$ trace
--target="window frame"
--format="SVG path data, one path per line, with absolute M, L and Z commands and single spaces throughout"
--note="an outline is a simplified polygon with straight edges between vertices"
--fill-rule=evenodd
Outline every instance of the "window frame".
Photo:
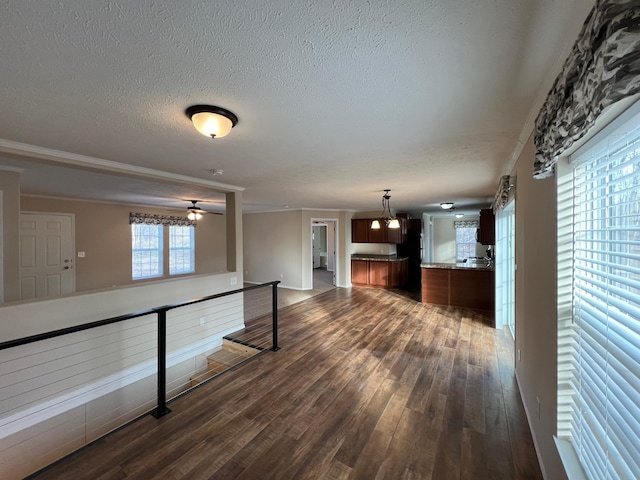
M 455 227 L 455 234 L 456 256 L 456 262 L 460 262 L 465 260 L 467 258 L 477 257 L 477 239 L 476 235 L 478 226 L 462 226 L 460 227 Z M 470 237 L 473 241 L 466 242 L 459 241 L 458 235 L 460 230 L 469 230 Z M 460 256 L 461 249 L 461 245 L 462 246 L 470 250 L 470 255 L 466 256 Z
M 184 275 L 196 272 L 195 259 L 195 227 L 190 225 L 186 226 L 182 225 L 170 225 L 168 229 L 169 243 L 169 276 Z M 175 246 L 171 244 L 175 237 L 175 236 L 171 233 L 180 228 L 181 230 L 188 229 L 189 235 L 189 246 Z M 187 269 L 175 269 L 173 268 L 176 262 L 173 254 L 180 252 L 184 252 L 187 251 L 189 259 L 187 265 L 188 265 Z M 183 239 L 186 235 L 181 235 Z M 184 266 L 184 261 L 180 263 Z
M 164 256 L 164 245 L 163 225 L 139 224 L 131 223 L 131 257 L 132 261 L 131 274 L 133 281 L 160 278 L 164 277 L 164 264 L 163 260 Z M 136 270 L 140 271 L 144 270 L 141 260 L 136 261 L 136 256 L 153 256 L 153 252 L 158 256 L 157 262 L 152 262 L 150 257 L 146 260 L 150 270 L 156 273 L 144 274 L 136 274 Z M 153 242 L 152 236 L 158 244 L 154 247 L 142 247 L 135 245 L 142 242 L 142 236 L 140 230 L 147 230 L 150 232 L 155 231 L 156 235 L 143 235 Z
M 195 225 L 168 225 L 145 223 L 131 223 L 131 278 L 133 282 L 155 279 L 167 278 L 196 273 L 196 242 Z M 189 234 L 188 246 L 173 247 L 172 228 L 189 228 Z M 158 240 L 154 247 L 140 247 L 140 235 L 135 235 L 141 230 L 146 230 L 157 232 L 153 238 Z M 173 259 L 173 254 L 180 251 L 188 251 L 187 268 L 176 269 Z M 146 265 L 139 259 L 147 254 L 147 269 L 150 273 L 140 274 Z M 155 252 L 155 263 L 150 261 Z

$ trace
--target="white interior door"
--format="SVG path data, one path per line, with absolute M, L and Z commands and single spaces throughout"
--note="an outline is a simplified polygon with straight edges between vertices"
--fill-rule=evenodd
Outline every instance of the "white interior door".
M 63 214 L 53 214 L 21 213 L 20 218 L 20 291 L 21 299 L 52 297 L 72 293 L 75 289 L 75 274 L 73 258 L 73 224 L 71 215 Z

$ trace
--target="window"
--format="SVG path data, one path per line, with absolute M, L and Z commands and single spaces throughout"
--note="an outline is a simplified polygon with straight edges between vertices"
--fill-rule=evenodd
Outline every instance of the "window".
M 132 223 L 132 279 L 136 280 L 163 277 L 168 265 L 169 275 L 177 275 L 195 272 L 195 234 L 193 226 L 142 224 Z M 168 257 L 163 248 L 164 243 L 169 244 Z
M 159 277 L 163 276 L 163 227 L 159 225 L 132 224 L 132 276 L 133 280 Z
M 170 275 L 193 273 L 195 270 L 194 247 L 194 227 L 190 226 L 169 226 L 169 271 Z
M 454 225 L 456 232 L 456 259 L 459 261 L 469 258 L 476 257 L 476 247 L 477 243 L 476 238 L 476 234 L 478 226 L 478 222 L 472 221 L 455 221 Z
M 558 437 L 571 443 L 589 479 L 629 478 L 640 478 L 640 419 L 637 414 L 640 400 L 640 110 L 637 104 L 571 157 L 571 166 L 559 164 L 558 208 Z

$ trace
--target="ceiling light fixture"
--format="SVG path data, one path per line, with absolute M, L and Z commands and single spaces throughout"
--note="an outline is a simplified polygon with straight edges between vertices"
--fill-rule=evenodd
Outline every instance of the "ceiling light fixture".
M 195 105 L 187 108 L 185 113 L 191 120 L 198 131 L 204 135 L 213 138 L 225 137 L 238 122 L 237 116 L 228 110 L 220 107 L 208 105 Z
M 462 213 L 458 213 L 454 215 L 456 216 L 454 217 L 459 218 L 461 218 L 465 215 Z
M 192 206 L 188 207 L 187 210 L 187 217 L 189 220 L 196 221 L 201 219 L 204 213 L 207 213 L 203 210 L 202 210 L 196 206 L 197 200 L 191 200 L 192 204 Z
M 450 210 L 453 206 L 454 204 L 450 202 L 442 202 L 444 203 L 440 203 L 441 208 L 446 210 Z
M 379 218 L 372 221 L 371 225 L 371 229 L 381 229 L 381 222 L 384 222 L 388 228 L 392 229 L 396 229 L 400 228 L 400 221 L 391 215 L 389 200 L 391 197 L 389 193 L 391 189 L 385 189 L 384 192 L 385 192 L 382 198 L 382 202 L 383 210 Z

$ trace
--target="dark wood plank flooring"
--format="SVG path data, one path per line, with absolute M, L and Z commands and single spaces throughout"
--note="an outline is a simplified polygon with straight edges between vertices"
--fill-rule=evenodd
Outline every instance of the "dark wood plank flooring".
M 37 479 L 333 479 L 542 479 L 528 426 L 514 378 L 512 342 L 505 333 L 491 327 L 493 319 L 473 310 L 424 305 L 399 294 L 382 290 L 353 288 L 333 290 L 280 310 L 280 351 L 266 353 L 242 366 L 215 379 L 171 403 L 172 413 L 158 420 L 148 415 L 39 473 Z

